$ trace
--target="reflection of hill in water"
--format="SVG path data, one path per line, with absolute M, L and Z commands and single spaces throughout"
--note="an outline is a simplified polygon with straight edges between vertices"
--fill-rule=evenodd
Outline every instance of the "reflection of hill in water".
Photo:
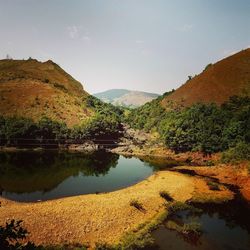
M 0 153 L 0 191 L 3 191 L 19 193 L 41 191 L 45 192 L 54 188 L 70 176 L 77 176 L 82 173 L 85 176 L 98 176 L 107 174 L 111 167 L 116 167 L 118 162 L 119 156 L 114 154 L 103 152 L 98 152 L 88 155 L 80 153 L 72 153 L 52 151 L 48 151 L 44 152 L 22 152 Z

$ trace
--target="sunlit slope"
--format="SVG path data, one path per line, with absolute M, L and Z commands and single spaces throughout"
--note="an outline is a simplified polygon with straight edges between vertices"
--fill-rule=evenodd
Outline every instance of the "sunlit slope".
M 72 126 L 91 116 L 92 112 L 84 103 L 89 94 L 85 92 L 81 84 L 56 64 L 50 60 L 43 63 L 33 59 L 28 60 L 0 60 L 0 114 L 6 116 L 11 116 L 16 115 L 31 118 L 36 121 L 40 119 L 42 116 L 46 116 L 54 120 L 63 121 L 69 126 Z
M 229 99 L 230 96 L 237 95 L 250 95 L 250 49 L 247 49 L 224 59 L 214 64 L 208 65 L 204 71 L 187 82 L 170 95 L 164 98 L 161 103 L 165 108 L 171 107 L 173 105 L 191 106 L 193 104 L 198 102 L 205 103 L 212 103 L 221 104 Z

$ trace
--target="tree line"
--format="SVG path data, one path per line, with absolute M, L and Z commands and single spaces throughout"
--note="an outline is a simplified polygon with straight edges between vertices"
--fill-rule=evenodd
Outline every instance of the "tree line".
M 149 132 L 156 131 L 159 133 L 166 146 L 176 152 L 199 151 L 208 154 L 224 151 L 235 147 L 241 145 L 241 147 L 249 149 L 250 137 L 250 98 L 233 96 L 227 102 L 220 106 L 213 104 L 203 104 L 199 103 L 183 109 L 169 111 L 167 112 L 160 104 L 161 98 L 159 98 L 150 103 L 148 103 L 136 110 L 130 112 L 125 119 L 131 126 L 137 129 L 143 129 Z
M 106 104 L 94 97 L 90 96 L 85 101 L 87 106 L 92 109 L 93 113 L 91 117 L 87 118 L 81 123 L 71 128 L 67 127 L 66 123 L 54 120 L 47 117 L 41 117 L 41 119 L 36 122 L 29 118 L 14 116 L 10 117 L 6 116 L 0 116 L 0 145 L 13 146 L 28 146 L 32 147 L 36 145 L 46 145 L 46 147 L 57 147 L 61 144 L 80 143 L 86 140 L 94 140 L 98 141 L 115 140 L 119 137 L 122 130 L 121 121 L 121 116 L 122 112 L 120 109 L 108 104 Z

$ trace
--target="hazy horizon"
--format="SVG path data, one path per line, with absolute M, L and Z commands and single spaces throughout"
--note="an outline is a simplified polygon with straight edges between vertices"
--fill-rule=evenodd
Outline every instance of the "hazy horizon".
M 96 0 L 76 0 L 72 1 L 60 0 L 45 0 L 41 1 L 25 0 L 0 0 L 0 11 L 1 43 L 0 57 L 4 59 L 8 53 L 13 59 L 21 59 L 31 57 L 43 61 L 51 59 L 62 67 L 66 71 L 83 84 L 85 90 L 92 94 L 105 91 L 109 89 L 128 89 L 161 94 L 179 87 L 187 80 L 188 76 L 200 73 L 208 63 L 213 63 L 250 46 L 250 1 L 243 0 L 237 1 L 230 0 L 210 1 L 189 0 L 184 2 L 179 0 L 174 2 L 163 0 L 129 0 L 125 1 L 113 0 L 100 1 Z

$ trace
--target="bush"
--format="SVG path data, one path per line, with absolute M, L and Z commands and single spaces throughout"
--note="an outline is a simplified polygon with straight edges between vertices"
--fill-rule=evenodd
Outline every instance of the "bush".
M 201 232 L 201 224 L 200 224 L 196 222 L 191 222 L 187 224 L 184 224 L 182 229 L 182 233 L 187 234 L 201 234 L 202 230 Z
M 132 206 L 139 210 L 144 210 L 143 205 L 137 200 L 135 199 L 130 201 L 130 206 Z
M 160 194 L 161 197 L 167 201 L 171 201 L 170 202 L 174 200 L 169 193 L 165 191 L 161 191 Z
M 230 148 L 222 154 L 221 161 L 224 163 L 237 163 L 243 160 L 250 160 L 250 144 L 248 143 L 241 142 L 237 143 L 235 147 Z
M 34 249 L 38 249 L 33 243 L 29 242 L 26 244 L 22 244 L 22 240 L 23 240 L 27 237 L 28 233 L 28 231 L 20 226 L 22 222 L 20 219 L 19 221 L 11 220 L 10 224 L 7 221 L 5 227 L 1 226 L 0 227 L 0 249 L 5 249 L 3 250 L 12 249 L 29 250 Z
M 195 104 L 191 107 L 183 108 L 180 107 L 173 110 L 166 111 L 161 105 L 162 96 L 150 102 L 135 110 L 131 110 L 125 119 L 134 129 L 143 129 L 148 132 L 151 131 L 158 131 L 166 146 L 176 152 L 198 151 L 208 155 L 217 152 L 221 152 L 233 147 L 239 142 L 250 143 L 250 97 L 241 97 L 233 96 L 225 103 L 221 107 L 214 104 Z
M 220 191 L 220 188 L 218 184 L 214 182 L 207 182 L 207 184 L 210 190 L 219 191 Z

